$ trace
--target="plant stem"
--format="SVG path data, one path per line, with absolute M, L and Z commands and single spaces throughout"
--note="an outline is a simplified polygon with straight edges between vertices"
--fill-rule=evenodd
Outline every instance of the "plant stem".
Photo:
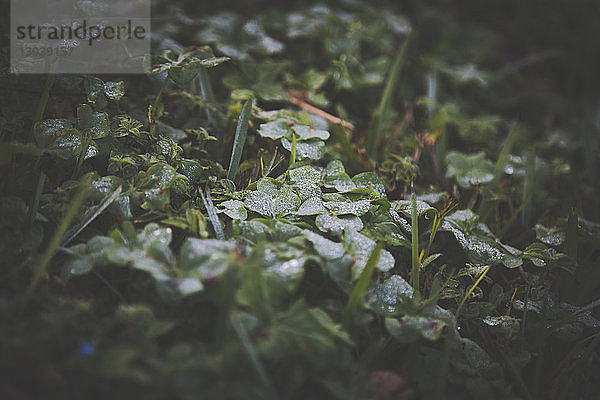
M 36 288 L 41 278 L 46 273 L 47 266 L 58 249 L 59 244 L 72 220 L 73 220 L 86 197 L 89 189 L 89 182 L 85 181 L 80 184 L 80 188 L 69 206 L 51 240 L 35 268 L 34 272 L 27 291 L 28 296 L 31 295 Z
M 419 241 L 418 218 L 418 211 L 416 201 L 416 195 L 414 189 L 414 182 L 411 182 L 411 239 L 412 261 L 412 267 L 410 279 L 410 283 L 417 294 L 420 286 L 419 277 L 420 270 L 419 261 Z
M 370 158 L 376 158 L 378 145 L 383 127 L 387 117 L 388 112 L 391 107 L 393 94 L 397 86 L 398 78 L 406 57 L 405 57 L 410 37 L 409 35 L 404 41 L 399 50 L 393 63 L 376 115 L 377 120 L 376 120 L 372 130 L 367 137 L 366 149 Z
M 380 241 L 375 245 L 368 258 L 365 266 L 360 275 L 358 280 L 353 289 L 342 315 L 343 326 L 349 326 L 359 304 L 367 289 L 373 273 L 379 261 L 380 255 L 384 244 Z
M 457 309 L 455 316 L 458 320 L 458 317 L 463 306 L 466 300 L 472 293 L 481 281 L 485 276 L 489 270 L 490 270 L 491 266 L 487 266 L 485 270 L 484 270 L 476 281 L 465 295 L 462 300 Z

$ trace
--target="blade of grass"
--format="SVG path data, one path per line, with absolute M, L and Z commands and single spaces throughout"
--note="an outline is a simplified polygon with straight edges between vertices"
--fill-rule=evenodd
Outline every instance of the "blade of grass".
M 80 223 L 73 227 L 65 234 L 60 246 L 65 246 L 72 240 L 96 218 L 111 204 L 113 203 L 120 194 L 122 190 L 121 185 L 114 191 L 105 197 L 101 203 L 97 206 L 93 208 L 85 215 L 83 219 Z
M 367 289 L 373 273 L 378 263 L 383 246 L 383 242 L 377 242 L 370 254 L 367 260 L 366 264 L 359 277 L 352 291 L 342 315 L 342 321 L 345 326 L 349 325 L 355 313 L 357 308 Z
M 39 206 L 40 199 L 46 179 L 46 175 L 41 171 L 39 176 L 34 197 L 33 202 L 29 211 L 29 218 L 30 222 L 33 222 L 37 213 Z
M 416 195 L 414 189 L 414 183 L 411 183 L 411 239 L 412 261 L 412 266 L 410 279 L 410 283 L 414 290 L 415 294 L 419 292 L 420 283 L 419 280 L 420 269 L 419 256 L 419 241 L 418 218 L 418 212 L 416 202 Z
M 148 119 L 150 126 L 150 134 L 153 134 L 156 128 L 156 125 L 158 121 L 156 118 L 157 110 L 160 100 L 169 80 L 169 76 L 165 76 L 163 81 L 157 94 L 155 100 L 152 105 L 149 106 L 148 111 Z
M 466 300 L 472 293 L 481 281 L 485 276 L 489 270 L 490 270 L 491 266 L 487 266 L 480 276 L 465 295 L 461 301 L 457 309 L 455 316 L 457 319 L 463 306 Z
M 74 219 L 81 205 L 84 201 L 88 193 L 89 187 L 89 181 L 85 181 L 80 183 L 80 188 L 71 202 L 62 219 L 57 229 L 51 239 L 47 247 L 36 266 L 34 270 L 32 279 L 27 290 L 27 296 L 31 295 L 36 288 L 41 278 L 46 272 L 47 266 L 58 249 L 60 242 L 72 220 Z
M 210 81 L 208 77 L 208 68 L 201 68 L 196 78 L 196 84 L 200 91 L 202 100 L 214 107 L 216 107 L 216 102 L 213 90 Z M 205 110 L 208 120 L 211 121 L 213 120 L 213 116 L 211 110 L 207 107 Z
M 507 136 L 501 147 L 501 149 L 497 161 L 495 165 L 495 174 L 497 180 L 500 177 L 503 171 L 511 151 L 518 132 L 516 123 L 513 123 Z
M 220 221 L 217 215 L 216 209 L 212 201 L 209 188 L 207 186 L 206 191 L 206 197 L 201 190 L 199 192 L 201 196 L 203 202 L 206 209 L 211 223 L 215 232 L 217 239 L 221 240 L 225 240 L 224 232 Z
M 349 137 L 349 133 L 345 127 L 341 124 L 337 123 L 338 124 L 330 124 L 330 130 L 336 141 L 341 146 L 344 164 L 348 173 L 355 174 L 365 170 L 371 170 L 372 166 L 364 166 L 357 154 L 356 150 Z
M 275 164 L 275 160 L 277 156 L 278 147 L 275 147 L 274 153 L 272 157 L 268 167 L 266 171 L 264 172 L 262 176 L 263 178 L 268 176 L 276 166 Z
M 576 208 L 572 208 L 569 213 L 567 221 L 566 236 L 566 252 L 573 260 L 577 260 L 577 247 L 578 225 L 578 217 Z
M 55 68 L 55 63 L 53 63 L 51 68 L 51 72 L 47 75 L 42 94 L 39 101 L 38 106 L 34 115 L 32 126 L 32 131 L 41 120 L 46 109 L 49 98 L 51 88 L 52 88 L 55 82 L 56 76 L 53 72 L 54 72 Z
M 409 35 L 402 44 L 395 58 L 382 96 L 380 102 L 376 116 L 375 115 L 376 121 L 373 121 L 372 128 L 367 137 L 366 149 L 369 156 L 373 159 L 375 159 L 377 154 L 377 149 L 384 123 L 387 119 L 388 113 L 391 108 L 394 90 L 396 89 L 399 76 L 406 57 L 406 53 L 410 37 Z
M 454 275 L 454 271 L 451 272 L 451 273 L 442 285 L 433 292 L 435 293 L 432 294 L 425 300 L 419 305 L 418 310 L 420 311 L 422 310 L 433 301 L 437 299 L 440 294 L 447 286 Z
M 232 152 L 227 177 L 228 179 L 233 181 L 237 173 L 243 150 L 246 139 L 246 137 L 252 106 L 252 100 L 248 99 L 244 104 L 238 119 Z
M 292 134 L 292 144 L 291 153 L 290 162 L 289 166 L 291 167 L 296 161 L 296 149 L 297 145 L 295 133 L 293 131 Z
M 278 399 L 278 396 L 274 386 L 266 371 L 259 358 L 257 353 L 248 336 L 245 328 L 239 318 L 232 317 L 231 320 L 233 327 L 240 340 L 240 341 L 250 360 L 254 369 L 258 375 L 261 382 L 267 391 L 269 399 Z

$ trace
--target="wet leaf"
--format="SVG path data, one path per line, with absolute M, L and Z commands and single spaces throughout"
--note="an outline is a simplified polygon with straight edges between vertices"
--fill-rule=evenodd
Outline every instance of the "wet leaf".
M 265 177 L 260 179 L 257 183 L 257 188 L 258 190 L 267 194 L 274 198 L 276 196 L 280 193 L 281 183 L 274 179 L 269 177 Z
M 483 152 L 472 155 L 467 155 L 454 151 L 448 153 L 446 157 L 447 167 L 446 177 L 455 177 L 461 187 L 467 188 L 491 182 L 494 178 L 494 166 L 491 161 L 487 160 Z
M 343 237 L 344 248 L 356 259 L 355 263 L 352 269 L 352 273 L 353 279 L 357 279 L 364 268 L 368 257 L 375 245 L 375 241 L 353 230 L 346 230 Z M 391 253 L 384 249 L 381 253 L 377 267 L 381 271 L 386 272 L 393 268 L 395 264 L 395 261 Z
M 315 138 L 323 140 L 327 140 L 330 135 L 328 131 L 315 129 L 309 126 L 303 125 L 295 125 L 291 127 L 297 136 L 298 140 L 304 140 L 311 139 Z
M 316 139 L 311 139 L 304 141 L 298 141 L 296 145 L 296 151 L 297 159 L 300 160 L 305 159 L 318 160 L 322 158 L 325 152 L 325 144 L 322 140 Z M 286 150 L 291 151 L 292 147 L 292 142 L 284 136 L 281 140 L 282 145 Z
M 84 134 L 93 139 L 99 139 L 108 136 L 110 132 L 110 125 L 108 115 L 103 112 L 95 112 L 90 105 L 84 104 L 86 105 L 80 105 L 77 110 L 77 125 Z
M 421 337 L 431 341 L 437 340 L 439 338 L 446 323 L 440 320 L 419 316 L 405 315 L 399 319 L 385 318 L 385 325 L 388 332 L 398 341 L 402 343 L 413 343 L 419 340 Z
M 304 201 L 310 198 L 314 197 L 321 198 L 321 173 L 311 166 L 303 166 L 288 171 L 289 177 L 301 200 Z
M 370 200 L 360 200 L 358 201 L 329 201 L 323 203 L 325 207 L 334 215 L 345 215 L 350 214 L 358 216 L 361 216 L 368 212 L 370 208 Z
M 268 194 L 261 191 L 251 191 L 248 195 L 244 201 L 244 205 L 250 210 L 258 213 L 266 217 L 273 217 L 275 213 L 273 200 Z
M 228 216 L 233 219 L 241 220 L 245 220 L 247 217 L 247 212 L 242 201 L 236 200 L 229 200 L 220 204 L 220 206 L 225 208 L 222 211 Z
M 125 81 L 119 81 L 117 82 L 105 82 L 103 85 L 103 91 L 107 98 L 117 101 L 121 99 L 125 94 Z
M 290 127 L 289 121 L 280 119 L 266 123 L 260 125 L 258 132 L 261 136 L 269 138 L 275 140 L 288 136 Z
M 241 221 L 236 225 L 240 235 L 255 244 L 268 240 L 268 235 L 270 231 L 269 227 L 265 224 L 259 221 L 251 220 L 253 221 Z
M 158 163 L 151 166 L 146 172 L 143 176 L 141 181 L 138 187 L 141 189 L 155 189 L 155 190 L 159 188 L 164 189 L 169 187 L 173 182 L 175 178 L 176 174 L 175 169 L 169 165 L 160 163 Z
M 535 230 L 537 239 L 546 244 L 553 246 L 559 246 L 565 242 L 566 234 L 564 230 L 555 226 L 549 228 L 537 223 L 534 228 Z
M 326 210 L 320 197 L 310 197 L 302 203 L 296 212 L 297 215 L 305 216 L 306 215 L 315 215 L 320 214 L 326 212 Z
M 503 244 L 496 238 L 486 225 L 478 222 L 478 216 L 470 210 L 459 210 L 446 217 L 440 229 L 450 231 L 454 236 L 461 247 L 466 251 L 469 262 L 479 267 L 496 264 L 503 264 L 509 268 L 514 268 L 522 265 L 521 252 Z
M 334 242 L 319 235 L 309 230 L 304 230 L 303 233 L 306 237 L 313 245 L 314 248 L 317 253 L 326 259 L 331 260 L 341 258 L 344 254 L 344 248 L 341 243 Z
M 368 302 L 370 306 L 375 312 L 383 314 L 397 312 L 402 307 L 402 303 L 407 301 L 412 298 L 414 290 L 410 284 L 399 275 L 393 275 L 382 283 L 376 285 L 370 292 L 368 296 Z
M 348 175 L 344 172 L 335 175 L 327 174 L 323 179 L 323 185 L 327 188 L 332 188 L 340 192 L 347 192 L 356 189 L 356 185 Z
M 317 216 L 315 220 L 315 224 L 321 231 L 338 235 L 340 234 L 347 228 L 357 231 L 362 230 L 364 226 L 360 218 L 356 216 L 351 215 L 347 216 L 336 217 L 327 213 L 324 213 Z
M 209 239 L 205 240 L 190 238 L 185 241 L 181 248 L 178 260 L 178 267 L 185 271 L 194 271 L 202 279 L 213 279 L 223 274 L 233 260 L 232 255 L 235 248 L 235 243 L 231 242 Z
M 386 193 L 384 180 L 382 178 L 371 172 L 366 172 L 355 175 L 352 179 L 357 188 L 367 188 L 379 194 L 380 197 L 385 197 Z
M 301 205 L 300 199 L 294 192 L 292 188 L 288 186 L 281 187 L 281 189 L 273 199 L 273 212 L 275 216 L 283 216 L 295 213 Z
M 390 203 L 391 209 L 401 214 L 410 220 L 412 216 L 411 213 L 411 204 L 410 200 L 395 200 Z M 431 218 L 437 211 L 426 202 L 417 200 L 416 204 L 417 206 L 417 213 L 419 217 L 425 215 Z

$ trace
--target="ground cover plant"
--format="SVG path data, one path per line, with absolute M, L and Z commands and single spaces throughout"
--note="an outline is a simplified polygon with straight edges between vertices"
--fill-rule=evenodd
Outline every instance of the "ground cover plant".
M 152 71 L 149 75 L 0 75 L 0 319 L 0 387 L 6 398 L 295 399 L 596 399 L 600 332 L 600 235 L 597 175 L 599 145 L 597 60 L 584 56 L 599 46 L 580 42 L 600 33 L 584 11 L 596 8 L 594 2 L 552 3 L 544 9 L 514 1 L 482 10 L 479 2 L 416 2 L 404 5 L 349 1 L 323 3 L 205 2 L 176 1 L 154 3 Z

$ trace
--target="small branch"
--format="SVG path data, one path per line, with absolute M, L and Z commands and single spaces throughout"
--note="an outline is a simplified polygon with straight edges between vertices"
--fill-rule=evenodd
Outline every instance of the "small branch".
M 354 125 L 322 110 L 306 102 L 300 98 L 292 94 L 290 90 L 287 93 L 291 103 L 298 106 L 303 110 L 309 113 L 323 118 L 333 124 L 341 124 L 343 127 L 352 131 L 354 130 Z

